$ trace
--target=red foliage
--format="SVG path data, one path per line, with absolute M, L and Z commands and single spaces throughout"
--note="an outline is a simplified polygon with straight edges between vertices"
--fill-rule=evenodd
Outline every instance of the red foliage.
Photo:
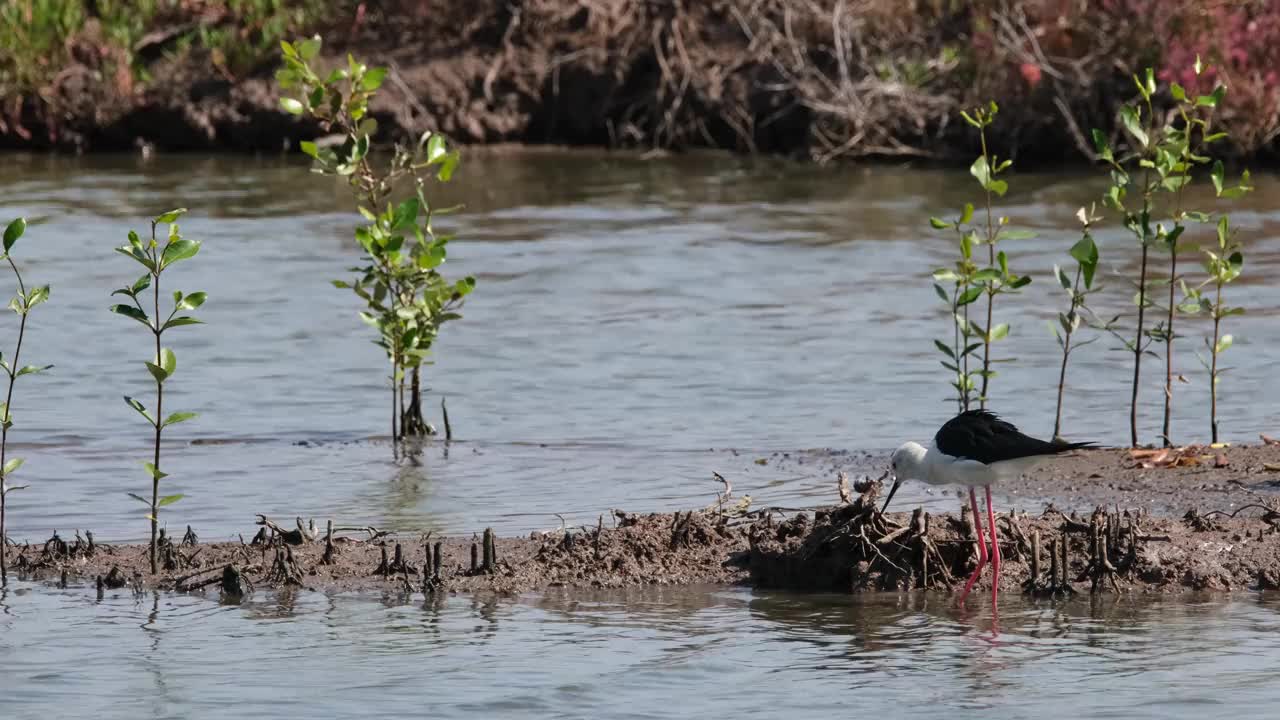
M 1128 13 L 1148 24 L 1161 50 L 1157 76 L 1164 82 L 1178 82 L 1191 94 L 1207 94 L 1219 81 L 1228 87 L 1227 99 L 1220 116 L 1242 149 L 1249 153 L 1266 143 L 1280 126 L 1280 0 L 1230 0 L 1169 2 L 1162 0 L 1112 0 L 1105 4 L 1114 12 Z M 1205 68 L 1200 76 L 1195 75 L 1194 64 L 1198 56 Z

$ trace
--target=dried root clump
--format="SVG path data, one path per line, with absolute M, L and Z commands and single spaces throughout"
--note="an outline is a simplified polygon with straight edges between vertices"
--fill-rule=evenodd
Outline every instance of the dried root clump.
M 874 481 L 857 483 L 862 492 L 852 502 L 815 511 L 812 522 L 806 513 L 800 513 L 774 527 L 769 523 L 758 523 L 750 529 L 751 548 L 749 562 L 753 578 L 765 585 L 817 590 L 842 591 L 873 589 L 948 587 L 952 584 L 956 553 L 939 538 L 928 513 L 918 508 L 904 525 L 896 522 L 875 508 L 882 484 Z
M 304 573 L 296 560 L 291 546 L 283 545 L 276 548 L 273 562 L 266 576 L 267 581 L 278 586 L 301 586 Z

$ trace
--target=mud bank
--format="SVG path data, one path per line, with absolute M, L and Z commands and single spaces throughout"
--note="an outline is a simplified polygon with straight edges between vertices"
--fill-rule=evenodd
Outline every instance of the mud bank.
M 1217 448 L 1189 446 L 1164 452 L 1158 449 L 1135 452 L 1127 449 L 1102 449 L 1082 451 L 1056 458 L 1016 481 L 994 489 L 1000 506 L 1036 512 L 1050 505 L 1068 512 L 1087 513 L 1099 505 L 1140 510 L 1159 516 L 1177 516 L 1194 507 L 1205 513 L 1216 509 L 1229 512 L 1249 503 L 1280 504 L 1280 444 L 1262 444 Z M 771 465 L 808 474 L 846 472 L 853 475 L 868 468 L 888 468 L 889 452 L 848 452 L 833 450 L 811 450 L 776 454 L 767 459 Z M 957 511 L 963 503 L 959 487 L 940 487 L 931 492 L 941 495 L 954 495 Z
M 617 511 L 590 527 L 567 527 L 522 538 L 496 538 L 488 531 L 470 538 L 442 538 L 366 528 L 314 532 L 300 520 L 286 528 L 268 521 L 250 541 L 202 543 L 191 533 L 181 540 L 163 539 L 160 554 L 163 571 L 151 576 L 146 546 L 97 544 L 90 535 L 11 547 L 10 566 L 16 574 L 62 583 L 89 581 L 104 590 L 126 587 L 217 593 L 234 598 L 259 588 L 297 587 L 319 591 L 478 592 L 514 593 L 548 588 L 723 583 L 813 591 L 954 590 L 972 570 L 979 558 L 970 513 L 878 512 L 881 482 L 864 478 L 844 487 L 838 504 L 802 512 L 746 507 L 726 497 L 709 507 L 678 513 L 635 514 Z M 1034 512 L 999 513 L 1002 591 L 1052 596 L 1094 592 L 1133 593 L 1280 588 L 1280 509 L 1242 478 L 1258 483 L 1280 459 L 1280 448 L 1272 446 L 1134 457 L 1130 451 L 1093 451 L 1059 459 L 1027 483 L 1026 488 L 1069 487 L 1077 500 L 1087 499 L 1097 507 L 1083 513 L 1058 509 L 1075 499 Z M 1151 511 L 1187 502 L 1181 513 Z M 1145 500 L 1140 506 L 1124 506 L 1121 498 Z M 980 586 L 991 587 L 988 573 Z
M 969 164 L 978 142 L 957 111 L 996 98 L 1004 109 L 988 136 L 1001 155 L 1017 158 L 1021 164 L 1093 160 L 1089 129 L 1115 130 L 1117 108 L 1133 96 L 1132 74 L 1153 63 L 1164 78 L 1183 80 L 1195 56 L 1228 58 L 1232 101 L 1218 122 L 1231 133 L 1234 155 L 1270 155 L 1276 147 L 1275 84 L 1267 79 L 1280 26 L 1272 9 L 1255 19 L 1246 9 L 1129 0 L 1098 3 L 794 3 L 787 0 L 722 0 L 688 3 L 471 0 L 340 2 L 286 29 L 284 36 L 324 34 L 329 62 L 343 62 L 346 50 L 392 70 L 373 110 L 386 139 L 436 130 L 461 143 L 512 143 L 671 149 L 702 147 L 793 155 L 824 161 L 840 157 L 925 158 Z M 149 145 L 160 150 L 220 149 L 278 151 L 320 131 L 280 111 L 272 78 L 278 37 L 238 16 L 230 3 L 184 3 L 146 20 L 145 33 L 122 46 L 107 18 L 87 20 L 27 64 L 47 69 L 36 87 L 9 88 L 0 111 L 0 146 L 110 151 Z M 202 45 L 212 32 L 230 38 L 226 48 Z M 246 57 L 229 64 L 228 49 Z

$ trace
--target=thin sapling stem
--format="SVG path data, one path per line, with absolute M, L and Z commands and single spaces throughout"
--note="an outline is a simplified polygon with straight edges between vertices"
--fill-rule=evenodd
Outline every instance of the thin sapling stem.
M 25 232 L 27 225 L 25 219 L 17 218 L 8 224 L 3 235 L 4 258 L 13 272 L 18 288 L 18 294 L 10 301 L 9 306 L 19 317 L 19 329 L 12 358 L 6 361 L 0 356 L 0 366 L 9 380 L 4 403 L 0 408 L 0 586 L 6 586 L 8 566 L 7 549 L 7 496 L 12 491 L 26 489 L 27 485 L 9 485 L 9 478 L 25 461 L 21 458 L 11 458 L 7 456 L 8 433 L 13 424 L 11 411 L 15 386 L 17 378 L 49 369 L 53 366 L 23 366 L 19 364 L 28 316 L 31 310 L 48 299 L 50 292 L 49 285 L 37 287 L 28 292 L 20 272 L 11 254 L 14 244 Z
M 162 334 L 170 328 L 201 323 L 194 316 L 177 314 L 199 308 L 207 300 L 204 292 L 183 293 L 174 290 L 172 310 L 165 317 L 160 303 L 160 288 L 162 273 L 175 263 L 194 257 L 202 246 L 200 242 L 182 238 L 176 219 L 187 211 L 182 208 L 162 214 L 150 222 L 150 237 L 144 242 L 135 232 L 130 231 L 127 244 L 115 250 L 137 262 L 148 271 L 133 283 L 111 293 L 128 297 L 132 304 L 117 304 L 109 308 L 112 312 L 133 319 L 147 327 L 154 339 L 155 349 L 153 361 L 144 363 L 156 385 L 156 410 L 154 417 L 139 400 L 125 395 L 125 402 L 142 416 L 153 428 L 153 449 L 151 461 L 142 463 L 152 480 L 152 491 L 150 500 L 129 492 L 130 497 L 148 506 L 147 518 L 150 522 L 149 560 L 152 574 L 158 573 L 157 541 L 159 509 L 183 499 L 184 494 L 160 495 L 160 481 L 169 475 L 161 470 L 162 431 L 165 427 L 194 418 L 196 413 L 178 412 L 165 416 L 163 412 L 164 385 L 176 373 L 176 356 L 172 350 L 162 346 Z M 152 314 L 144 309 L 140 298 L 148 288 L 152 290 Z M 168 224 L 167 240 L 162 246 L 156 231 L 161 224 Z

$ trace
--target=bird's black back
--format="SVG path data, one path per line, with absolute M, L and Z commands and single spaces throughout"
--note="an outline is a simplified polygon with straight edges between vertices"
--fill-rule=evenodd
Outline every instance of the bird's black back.
M 969 410 L 958 415 L 944 424 L 935 437 L 935 445 L 942 453 L 955 457 L 971 459 L 987 464 L 1031 456 L 1057 454 L 1070 450 L 1091 445 L 1091 442 L 1071 443 L 1046 441 L 1030 437 L 1020 432 L 1015 426 L 998 418 L 994 413 L 984 410 Z

